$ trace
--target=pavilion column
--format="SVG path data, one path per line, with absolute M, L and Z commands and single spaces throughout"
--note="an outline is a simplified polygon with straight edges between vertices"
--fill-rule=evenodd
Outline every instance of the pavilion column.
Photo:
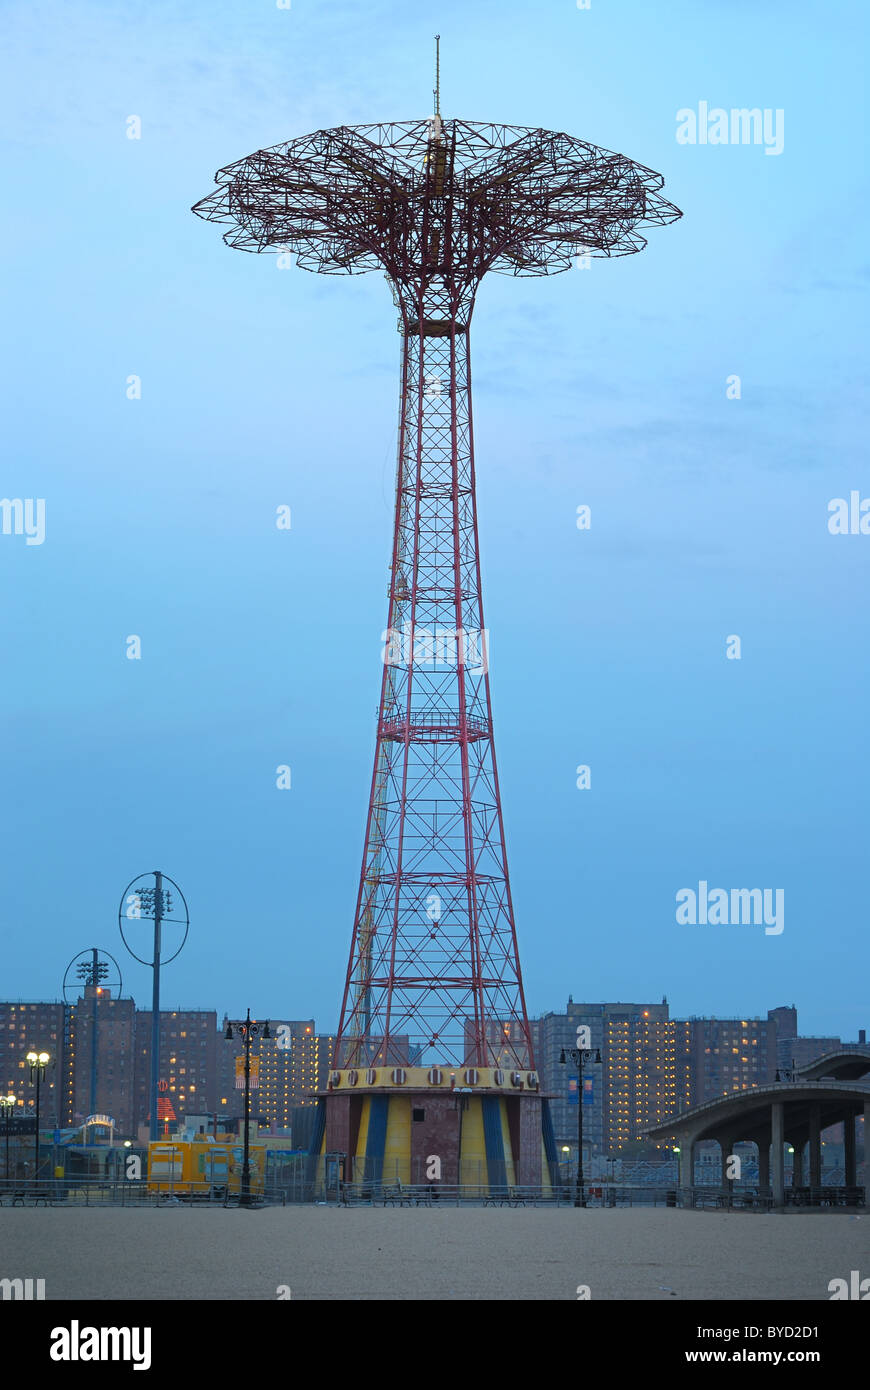
M 695 1139 L 684 1138 L 680 1146 L 680 1178 L 681 1200 L 683 1206 L 691 1206 L 694 1187 L 694 1167 Z
M 721 1155 L 721 1183 L 723 1190 L 730 1192 L 733 1188 L 733 1180 L 727 1177 L 728 1160 L 733 1152 L 736 1136 L 732 1133 L 718 1135 Z
M 771 1104 L 771 1126 L 772 1172 L 772 1191 L 774 1207 L 783 1207 L 785 1201 L 784 1186 L 784 1102 L 776 1101 Z
M 856 1116 L 850 1111 L 844 1121 L 844 1151 L 845 1185 L 849 1187 L 857 1186 L 856 1151 Z
M 758 1155 L 759 1189 L 765 1192 L 770 1186 L 770 1139 L 769 1135 L 757 1142 Z
M 809 1116 L 809 1184 L 811 1188 L 820 1188 L 822 1180 L 821 1147 L 821 1106 L 813 1103 L 810 1107 Z
M 867 1204 L 867 1194 L 870 1190 L 870 1101 L 864 1101 L 864 1208 Z
M 802 1139 L 796 1139 L 793 1148 L 793 1163 L 792 1186 L 794 1188 L 803 1186 L 803 1155 L 804 1143 Z

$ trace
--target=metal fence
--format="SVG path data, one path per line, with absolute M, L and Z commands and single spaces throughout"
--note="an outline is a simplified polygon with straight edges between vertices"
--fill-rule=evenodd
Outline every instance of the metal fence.
M 588 1208 L 662 1207 L 713 1210 L 772 1211 L 774 1204 L 771 1190 L 737 1184 L 726 1186 L 700 1185 L 690 1189 L 662 1185 L 591 1182 L 583 1185 L 581 1202 L 575 1183 L 561 1182 L 548 1186 L 476 1181 L 469 1183 L 406 1183 L 400 1179 L 372 1181 L 345 1180 L 337 1174 L 327 1179 L 312 1160 L 301 1166 L 292 1179 L 250 1194 L 250 1206 L 267 1206 L 296 1204 L 443 1208 L 462 1205 L 489 1207 L 567 1207 L 581 1205 Z M 240 1193 L 208 1182 L 161 1183 L 159 1189 L 143 1180 L 72 1179 L 0 1179 L 0 1207 L 123 1207 L 206 1206 L 214 1208 L 240 1205 Z M 784 1205 L 788 1208 L 863 1208 L 865 1200 L 864 1188 L 840 1185 L 785 1188 Z
M 345 1206 L 424 1206 L 432 1208 L 463 1205 L 511 1207 L 530 1206 L 572 1206 L 578 1202 L 575 1184 L 560 1184 L 550 1187 L 492 1182 L 404 1184 L 401 1180 L 371 1182 L 317 1179 L 300 1169 L 294 1181 L 251 1194 L 251 1205 L 325 1204 Z M 158 1189 L 144 1181 L 83 1178 L 71 1180 L 0 1180 L 0 1206 L 133 1207 L 153 1207 L 189 1205 L 223 1207 L 239 1204 L 239 1194 L 207 1182 L 161 1183 Z M 585 1206 L 676 1206 L 674 1190 L 624 1186 L 612 1187 L 586 1185 L 582 1196 Z
M 341 1183 L 334 1198 L 340 1205 L 395 1206 L 436 1208 L 446 1206 L 471 1205 L 499 1207 L 568 1207 L 579 1205 L 576 1186 L 564 1184 L 551 1187 L 516 1185 L 411 1184 L 393 1183 L 371 1184 Z M 602 1187 L 589 1185 L 584 1187 L 582 1205 L 588 1207 L 677 1206 L 675 1190 L 625 1187 Z
M 677 1160 L 620 1160 L 606 1160 L 609 1167 L 599 1175 L 607 1181 L 636 1186 L 679 1186 L 679 1166 Z M 724 1168 L 720 1161 L 696 1159 L 694 1166 L 694 1186 L 721 1188 L 725 1182 Z M 822 1187 L 841 1187 L 847 1184 L 843 1165 L 832 1164 L 822 1169 L 821 1182 Z M 741 1177 L 738 1181 L 748 1187 L 759 1187 L 759 1170 L 756 1158 L 743 1159 Z M 793 1169 L 788 1163 L 784 1169 L 786 1185 L 791 1187 L 793 1178 Z M 864 1164 L 859 1161 L 856 1172 L 859 1186 L 863 1176 Z
M 143 1180 L 106 1180 L 98 1178 L 76 1178 L 71 1180 L 60 1179 L 0 1180 L 0 1206 L 13 1207 L 18 1206 L 151 1207 L 189 1205 L 228 1206 L 239 1205 L 240 1193 L 208 1182 L 161 1183 L 159 1190 Z M 287 1195 L 283 1189 L 268 1186 L 262 1191 L 252 1191 L 250 1205 L 286 1205 Z

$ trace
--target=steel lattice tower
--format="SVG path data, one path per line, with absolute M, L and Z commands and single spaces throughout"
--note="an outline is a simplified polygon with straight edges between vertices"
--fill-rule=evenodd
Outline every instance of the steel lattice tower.
M 254 252 L 291 251 L 303 268 L 331 274 L 385 270 L 399 314 L 402 347 L 397 489 L 384 668 L 361 877 L 334 1066 L 393 1064 L 533 1068 L 508 874 L 493 733 L 487 649 L 481 591 L 472 428 L 469 330 L 477 288 L 485 272 L 540 276 L 567 270 L 578 252 L 610 257 L 636 252 L 647 244 L 637 228 L 668 223 L 681 214 L 660 196 L 662 176 L 623 157 L 560 133 L 442 118 L 428 120 L 336 128 L 260 151 L 219 171 L 216 190 L 193 208 L 202 218 L 230 224 L 226 244 Z

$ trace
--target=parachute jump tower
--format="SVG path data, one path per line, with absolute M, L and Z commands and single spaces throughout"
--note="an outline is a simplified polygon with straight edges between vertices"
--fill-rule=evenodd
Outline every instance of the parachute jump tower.
M 334 275 L 384 270 L 399 314 L 402 348 L 396 501 L 383 677 L 360 883 L 337 1040 L 315 1151 L 346 1156 L 348 1179 L 547 1184 L 557 1156 L 537 1073 L 522 986 L 494 746 L 486 633 L 482 606 L 472 426 L 469 330 L 476 293 L 483 274 L 548 275 L 567 270 L 578 253 L 610 257 L 637 252 L 647 245 L 638 228 L 668 224 L 681 214 L 660 195 L 663 177 L 626 158 L 558 132 L 441 118 L 436 68 L 435 115 L 424 120 L 332 128 L 255 153 L 217 172 L 217 189 L 193 207 L 206 220 L 230 224 L 224 242 L 247 252 L 291 252 L 304 269 Z

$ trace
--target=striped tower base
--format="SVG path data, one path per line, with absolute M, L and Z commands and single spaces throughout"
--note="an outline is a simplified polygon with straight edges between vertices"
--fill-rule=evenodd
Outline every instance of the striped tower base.
M 469 1197 L 492 1195 L 514 1187 L 550 1190 L 556 1171 L 556 1153 L 547 1099 L 539 1094 L 536 1073 L 504 1073 L 488 1069 L 409 1068 L 332 1072 L 331 1090 L 320 1098 L 321 1116 L 312 1150 L 318 1157 L 315 1178 L 318 1186 L 337 1187 L 338 1180 L 363 1186 L 463 1187 Z

